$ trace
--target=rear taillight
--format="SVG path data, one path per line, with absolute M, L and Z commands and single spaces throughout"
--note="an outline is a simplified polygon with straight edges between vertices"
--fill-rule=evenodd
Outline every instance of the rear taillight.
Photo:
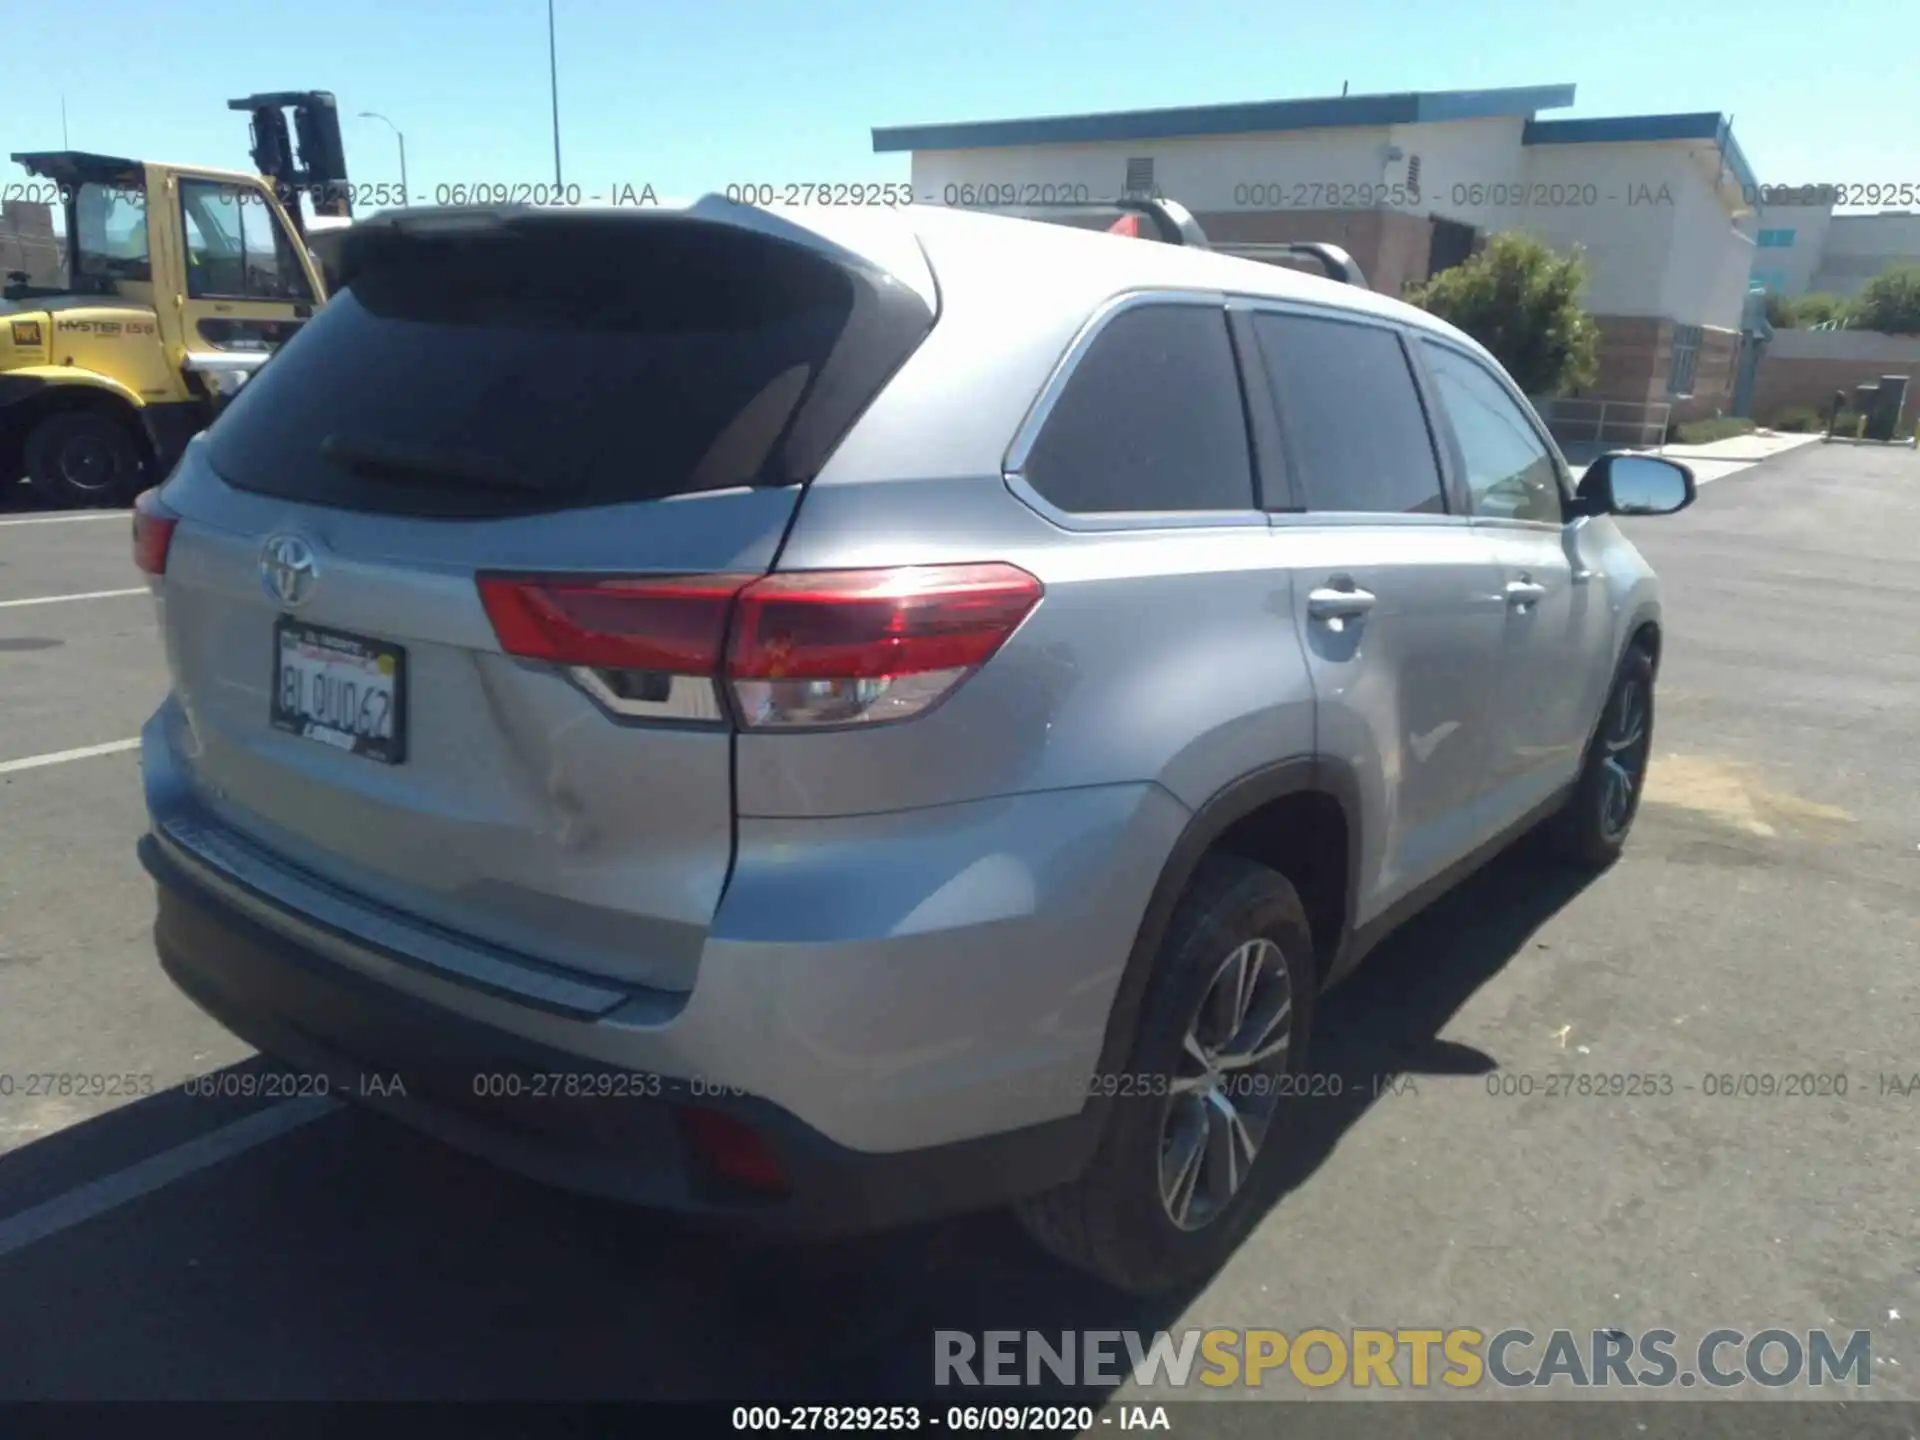
M 740 722 L 752 728 L 804 728 L 880 723 L 919 714 L 951 691 L 998 650 L 1040 599 L 1044 589 L 1035 577 L 1011 565 L 994 563 L 780 574 L 758 578 L 733 575 L 657 578 L 482 576 L 479 583 L 483 603 L 506 653 L 595 672 L 605 695 L 643 694 L 632 676 L 705 676 L 725 684 Z
M 755 577 L 723 575 L 655 578 L 595 578 L 482 576 L 478 582 L 482 600 L 503 649 L 513 655 L 571 665 L 675 675 L 712 676 L 718 672 L 732 598 Z
M 138 569 L 151 576 L 164 576 L 171 539 L 179 518 L 159 501 L 156 491 L 148 490 L 138 496 L 133 507 L 132 534 L 133 559 Z
M 998 650 L 1042 596 L 1040 581 L 1016 567 L 998 563 L 856 571 L 776 574 L 756 582 L 739 595 L 729 641 L 726 673 L 741 720 L 750 727 L 796 727 L 885 722 L 918 714 L 947 694 Z

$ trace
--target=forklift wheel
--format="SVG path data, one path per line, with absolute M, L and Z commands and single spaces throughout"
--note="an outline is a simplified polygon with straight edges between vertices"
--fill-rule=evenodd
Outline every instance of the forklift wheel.
M 142 455 L 133 435 L 116 418 L 94 411 L 69 411 L 44 418 L 29 434 L 23 451 L 29 481 L 45 502 L 62 509 L 124 503 L 136 489 L 143 470 Z

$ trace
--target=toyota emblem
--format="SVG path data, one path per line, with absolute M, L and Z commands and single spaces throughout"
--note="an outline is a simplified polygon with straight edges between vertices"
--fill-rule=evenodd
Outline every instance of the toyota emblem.
M 313 547 L 306 541 L 294 535 L 276 535 L 263 545 L 260 562 L 261 579 L 267 594 L 289 607 L 297 607 L 308 598 L 318 577 L 318 567 Z

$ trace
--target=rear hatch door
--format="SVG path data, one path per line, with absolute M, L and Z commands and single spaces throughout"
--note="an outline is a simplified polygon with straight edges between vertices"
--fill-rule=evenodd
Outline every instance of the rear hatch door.
M 246 385 L 159 495 L 179 516 L 160 590 L 169 663 L 186 721 L 175 748 L 197 802 L 236 831 L 307 873 L 422 921 L 568 967 L 664 989 L 687 989 L 732 859 L 732 730 L 712 683 L 681 675 L 536 662 L 505 655 L 477 583 L 487 573 L 558 578 L 756 575 L 771 568 L 806 482 L 932 324 L 931 283 L 913 247 L 890 263 L 764 212 L 705 202 L 682 212 L 402 212 L 354 227 L 343 247 L 343 290 Z M 645 623 L 685 628 L 670 605 Z

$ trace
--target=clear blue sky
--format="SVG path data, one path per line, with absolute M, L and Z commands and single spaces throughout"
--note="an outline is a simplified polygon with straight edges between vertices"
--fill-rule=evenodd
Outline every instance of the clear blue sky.
M 871 127 L 1336 94 L 1347 81 L 1354 93 L 1576 83 L 1578 104 L 1557 117 L 1699 110 L 1732 113 L 1736 137 L 1763 184 L 1920 180 L 1920 32 L 1909 0 L 1852 0 L 1825 9 L 1775 0 L 1618 0 L 1582 5 L 1464 0 L 1441 6 L 1374 0 L 1318 5 L 1226 0 L 1157 5 L 1138 0 L 830 0 L 557 0 L 561 130 L 566 176 L 592 194 L 621 181 L 684 197 L 740 181 L 905 180 L 907 156 L 872 152 Z M 384 182 L 398 177 L 393 134 L 354 112 L 381 110 L 406 132 L 411 190 L 464 181 L 539 181 L 552 179 L 545 0 L 246 0 L 238 5 L 156 4 L 146 0 L 7 5 L 0 152 L 60 147 L 63 94 L 72 148 L 247 169 L 245 117 L 225 110 L 227 98 L 267 89 L 329 89 L 339 97 L 352 179 Z

